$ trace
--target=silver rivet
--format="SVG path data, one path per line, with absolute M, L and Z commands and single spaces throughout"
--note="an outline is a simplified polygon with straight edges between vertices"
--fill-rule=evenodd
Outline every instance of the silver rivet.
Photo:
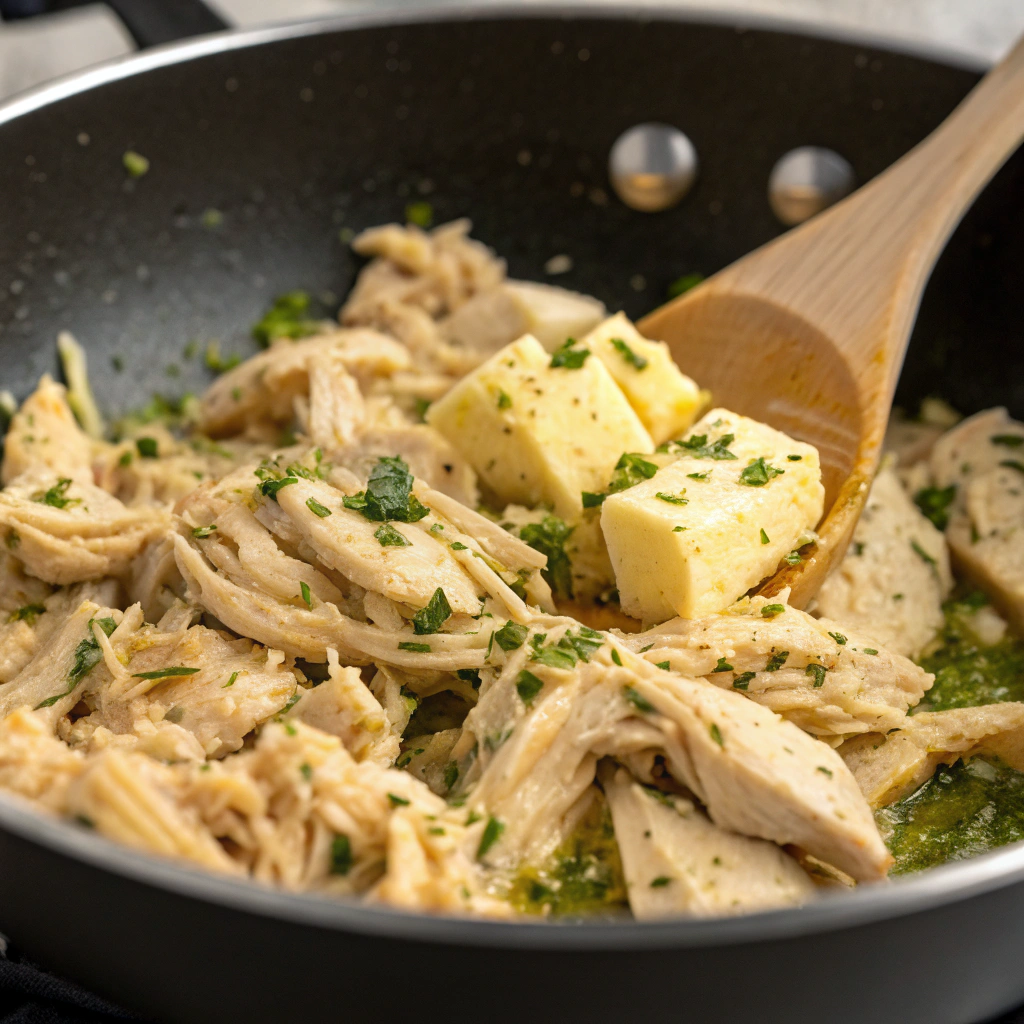
M 833 151 L 825 148 L 807 146 L 793 149 L 778 160 L 769 177 L 768 196 L 773 211 L 780 221 L 787 226 L 799 224 L 837 202 L 851 192 L 854 186 L 854 172 L 849 162 Z
M 643 123 L 629 129 L 616 140 L 609 155 L 609 177 L 616 192 L 625 204 L 636 210 L 650 212 L 665 210 L 677 204 L 689 191 L 697 177 L 698 161 L 696 150 L 687 136 L 676 127 L 659 123 Z

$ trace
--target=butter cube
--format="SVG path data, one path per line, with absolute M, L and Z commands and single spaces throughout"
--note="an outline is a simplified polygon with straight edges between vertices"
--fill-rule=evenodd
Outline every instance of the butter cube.
M 603 492 L 622 452 L 650 453 L 655 445 L 600 359 L 579 352 L 564 365 L 552 366 L 553 358 L 534 337 L 528 334 L 496 354 L 461 381 L 427 410 L 427 422 L 444 435 L 471 464 L 500 504 L 550 505 L 561 519 L 576 520 L 582 513 L 581 491 Z
M 708 394 L 676 366 L 665 343 L 646 339 L 622 312 L 597 325 L 582 341 L 605 365 L 650 434 L 655 445 L 680 436 L 694 421 L 709 399 Z
M 695 425 L 688 439 L 667 446 L 678 458 L 641 483 L 607 498 L 602 506 L 601 523 L 624 612 L 648 623 L 658 623 L 676 615 L 691 619 L 723 610 L 773 571 L 806 532 L 817 524 L 823 512 L 824 494 L 817 450 L 761 423 L 720 408 L 710 411 Z

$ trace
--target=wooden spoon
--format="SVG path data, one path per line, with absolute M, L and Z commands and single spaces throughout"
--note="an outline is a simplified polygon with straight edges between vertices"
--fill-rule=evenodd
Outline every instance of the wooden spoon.
M 826 513 L 818 529 L 820 539 L 800 565 L 782 567 L 758 589 L 768 596 L 789 585 L 794 606 L 805 606 L 846 550 L 876 471 L 896 383 L 924 286 L 943 246 L 972 200 L 1024 138 L 1024 39 L 976 87 L 938 129 L 886 171 L 840 203 L 719 272 L 702 285 L 649 314 L 637 325 L 646 336 L 667 341 L 677 363 L 714 394 L 716 403 L 768 423 L 818 448 L 822 465 Z

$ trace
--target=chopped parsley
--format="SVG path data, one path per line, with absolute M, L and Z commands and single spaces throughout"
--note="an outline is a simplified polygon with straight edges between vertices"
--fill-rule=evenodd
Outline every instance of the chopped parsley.
M 833 776 L 832 770 L 824 766 L 817 766 L 816 770 L 831 779 Z
M 668 876 L 659 876 L 650 881 L 650 888 L 660 888 L 668 886 L 674 880 Z
M 634 688 L 628 685 L 623 688 L 623 694 L 628 703 L 632 705 L 636 710 L 642 713 L 656 713 L 656 707 Z
M 468 550 L 468 546 L 458 541 L 454 541 L 450 546 L 451 550 L 456 551 Z
M 611 650 L 611 658 L 614 664 L 622 668 L 623 663 L 620 655 L 617 649 L 613 648 Z
M 497 397 L 497 409 L 504 410 L 511 408 L 512 404 L 511 398 L 504 390 L 499 389 Z
M 709 729 L 709 733 L 713 741 L 719 745 L 719 746 L 724 748 L 724 738 L 717 724 L 712 723 Z
M 434 216 L 433 205 L 429 202 L 421 200 L 408 203 L 405 208 L 405 218 L 407 222 L 423 229 L 427 229 L 432 225 Z
M 765 531 L 762 527 L 760 530 L 760 540 L 762 545 L 766 545 L 770 543 L 770 539 Z
M 232 687 L 239 675 L 239 671 L 236 671 L 231 674 L 227 683 L 223 684 L 222 688 L 227 688 Z
M 575 348 L 577 343 L 575 339 L 569 337 L 565 343 L 556 350 L 552 355 L 549 368 L 580 369 L 591 353 L 588 348 Z
M 843 646 L 847 645 L 848 638 L 841 633 L 829 631 L 828 634 L 838 645 Z
M 98 619 L 90 619 L 87 626 L 87 635 L 77 646 L 74 652 L 72 666 L 68 676 L 68 685 L 64 691 L 45 699 L 35 706 L 34 710 L 52 706 L 64 697 L 72 693 L 81 681 L 102 658 L 102 651 L 93 631 L 93 625 L 97 624 L 108 638 L 115 630 L 116 624 L 112 618 L 105 617 Z
M 443 624 L 452 614 L 452 610 L 444 592 L 442 588 L 438 587 L 425 607 L 416 612 L 413 619 L 414 632 L 418 635 L 437 633 Z
M 349 837 L 343 834 L 338 834 L 333 837 L 330 852 L 330 859 L 329 872 L 333 875 L 347 875 L 353 865 L 353 856 Z
M 790 565 L 797 565 L 802 563 L 803 559 L 798 549 L 794 549 L 784 556 L 783 561 Z
M 578 660 L 574 651 L 558 645 L 538 649 L 532 656 L 530 660 L 557 669 L 570 670 L 574 668 Z
M 155 680 L 172 677 L 182 677 L 198 673 L 200 669 L 195 667 L 175 666 L 133 674 L 133 678 L 138 678 L 146 680 Z
M 413 477 L 408 466 L 400 456 L 385 456 L 380 458 L 371 472 L 366 490 L 352 496 L 346 496 L 343 500 L 344 507 L 358 511 L 368 520 L 378 522 L 397 521 L 411 523 L 423 518 L 431 511 L 412 494 Z
M 476 855 L 478 860 L 483 858 L 499 839 L 504 830 L 505 826 L 501 821 L 492 815 L 488 819 L 483 831 Z
M 676 505 L 684 505 L 688 504 L 688 499 L 684 497 L 670 494 L 666 492 L 657 492 L 655 497 L 664 502 Z
M 656 667 L 662 670 L 669 671 L 671 667 L 669 659 L 661 662 L 655 663 L 655 667 Z
M 639 453 L 623 453 L 616 464 L 612 479 L 609 486 L 610 493 L 615 493 L 632 487 L 647 479 L 651 479 L 657 472 L 659 467 L 655 464 L 648 461 Z
M 47 490 L 33 495 L 32 501 L 56 508 L 62 509 L 69 505 L 80 503 L 80 499 L 67 498 L 66 493 L 73 481 L 69 478 L 60 478 L 56 484 Z M 14 546 L 9 539 L 8 547 Z
M 792 461 L 794 462 L 798 461 L 802 461 L 802 455 L 790 454 L 786 456 L 788 461 Z
M 204 354 L 204 362 L 207 368 L 216 374 L 220 374 L 228 371 L 239 365 L 241 361 L 241 356 L 235 352 L 225 356 L 221 354 L 219 341 L 213 340 L 207 344 Z
M 542 680 L 532 673 L 524 669 L 519 674 L 515 685 L 518 695 L 525 705 L 529 706 L 543 688 L 544 684 Z
M 911 540 L 911 548 L 932 570 L 937 572 L 938 567 L 936 559 L 926 552 L 916 540 Z
M 286 476 L 280 479 L 264 479 L 259 486 L 260 493 L 276 502 L 278 501 L 278 494 L 280 490 L 287 486 L 298 483 L 296 476 Z
M 754 678 L 755 673 L 751 671 L 747 671 L 737 676 L 733 682 L 733 688 L 746 691 L 748 688 L 750 680 Z
M 776 671 L 783 667 L 787 660 L 790 652 L 788 651 L 781 651 L 771 656 L 766 664 L 765 671 L 772 672 Z
M 481 685 L 480 671 L 477 669 L 460 669 L 455 672 L 458 679 L 471 683 L 472 689 L 479 689 Z
M 402 533 L 395 528 L 389 523 L 382 523 L 375 532 L 374 536 L 383 547 L 394 546 L 398 547 L 411 546 L 411 542 L 404 537 Z
M 638 355 L 623 339 L 615 337 L 610 339 L 610 343 L 626 362 L 637 370 L 640 371 L 648 366 L 648 360 L 644 357 Z
M 459 777 L 460 771 L 458 763 L 454 761 L 449 761 L 443 770 L 443 780 L 447 790 L 451 790 L 455 785 Z
M 45 606 L 41 604 L 28 604 L 17 609 L 11 612 L 7 621 L 11 623 L 19 621 L 24 621 L 30 626 L 34 624 L 38 616 L 46 612 Z
M 717 673 L 729 671 L 734 671 L 733 666 L 726 661 L 725 657 L 719 657 L 716 666 L 712 671 L 713 673 Z
M 739 482 L 747 486 L 757 487 L 764 486 L 774 477 L 784 474 L 784 470 L 778 469 L 765 462 L 764 456 L 750 462 L 740 473 Z
M 999 464 L 1002 467 L 1010 468 L 1024 474 L 1024 463 L 1018 460 L 1001 460 Z
M 146 174 L 150 168 L 150 162 L 146 157 L 132 150 L 124 151 L 122 158 L 122 163 L 129 176 L 136 179 L 140 178 Z
M 925 516 L 940 530 L 944 530 L 948 524 L 949 518 L 949 507 L 955 499 L 958 486 L 954 483 L 945 488 L 929 487 L 919 490 L 914 496 L 914 502 Z
M 1024 436 L 1007 434 L 994 435 L 990 439 L 991 443 L 995 445 L 999 445 L 1010 448 L 1018 448 L 1024 445 Z
M 599 493 L 583 491 L 581 494 L 582 505 L 584 509 L 589 509 L 599 507 L 609 495 L 606 493 Z
M 194 528 L 191 532 L 193 537 L 199 539 L 203 539 L 208 537 L 217 530 L 217 525 L 209 525 L 211 526 L 199 527 Z
M 812 688 L 820 688 L 824 683 L 827 671 L 826 667 L 820 664 L 810 663 L 805 667 L 805 674 L 813 678 Z
M 307 763 L 302 763 L 299 767 L 300 773 L 305 781 L 309 782 L 312 779 L 313 771 L 312 767 Z
M 136 446 L 139 456 L 143 458 L 158 458 L 158 445 L 156 440 L 151 437 L 141 437 L 136 440 Z
M 874 656 L 878 655 L 878 650 L 871 648 L 862 648 L 863 653 Z
M 761 613 L 762 617 L 770 619 L 775 617 L 785 612 L 785 605 L 777 603 L 764 605 L 761 609 Z
M 527 524 L 520 529 L 519 537 L 529 546 L 547 557 L 547 565 L 541 574 L 558 596 L 570 600 L 573 596 L 571 563 L 565 549 L 565 545 L 575 528 L 566 524 L 563 520 L 549 514 L 544 516 L 540 523 Z
M 252 328 L 252 335 L 255 340 L 265 347 L 278 338 L 288 338 L 295 339 L 314 333 L 318 327 L 317 321 L 306 319 L 310 303 L 310 296 L 305 291 L 293 291 L 276 297 L 270 308 Z
M 407 641 L 398 643 L 398 649 L 413 653 L 430 653 L 431 649 L 430 645 L 426 643 L 410 642 Z
M 680 454 L 700 459 L 710 459 L 718 461 L 734 460 L 738 457 L 729 450 L 729 446 L 735 439 L 735 434 L 727 433 L 709 444 L 706 434 L 695 435 L 683 440 L 670 441 L 658 447 L 657 451 L 666 452 L 674 450 Z
M 331 510 L 319 502 L 315 498 L 311 497 L 306 500 L 306 505 L 308 509 L 320 518 L 325 518 L 332 515 Z
M 701 481 L 707 481 L 711 471 L 710 470 L 699 473 L 697 472 L 687 474 L 688 478 Z
M 527 626 L 508 620 L 501 628 L 494 633 L 494 638 L 499 647 L 506 652 L 517 649 L 525 642 L 529 631 Z
M 670 283 L 667 289 L 667 294 L 670 299 L 675 298 L 694 288 L 700 284 L 705 280 L 705 276 L 698 272 L 693 272 L 681 276 Z
M 300 590 L 302 599 L 309 609 L 313 607 L 311 591 L 309 585 L 304 581 L 300 581 Z
M 388 791 L 387 796 L 389 802 L 392 807 L 407 806 L 411 803 L 408 799 Z

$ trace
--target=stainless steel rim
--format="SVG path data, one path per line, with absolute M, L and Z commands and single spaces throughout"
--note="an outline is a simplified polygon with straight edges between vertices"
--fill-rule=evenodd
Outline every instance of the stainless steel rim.
M 825 898 L 805 907 L 719 920 L 682 920 L 661 922 L 519 923 L 415 915 L 386 908 L 270 889 L 255 883 L 225 878 L 128 849 L 38 812 L 17 798 L 0 796 L 0 827 L 18 837 L 97 868 L 187 897 L 250 913 L 322 928 L 440 944 L 562 951 L 683 948 L 763 942 L 866 925 L 876 921 L 928 911 L 1024 881 L 1024 843 L 963 862 L 933 869 L 918 877 Z M 0 125 L 93 88 L 151 70 L 216 54 L 293 39 L 362 28 L 441 22 L 489 21 L 515 19 L 665 21 L 714 24 L 822 38 L 905 54 L 982 73 L 987 65 L 970 55 L 937 47 L 894 40 L 866 32 L 826 29 L 783 18 L 742 16 L 708 9 L 666 9 L 662 7 L 545 3 L 536 5 L 436 6 L 411 10 L 398 8 L 360 12 L 329 19 L 215 34 L 198 40 L 164 46 L 101 64 L 18 95 L 0 106 Z

